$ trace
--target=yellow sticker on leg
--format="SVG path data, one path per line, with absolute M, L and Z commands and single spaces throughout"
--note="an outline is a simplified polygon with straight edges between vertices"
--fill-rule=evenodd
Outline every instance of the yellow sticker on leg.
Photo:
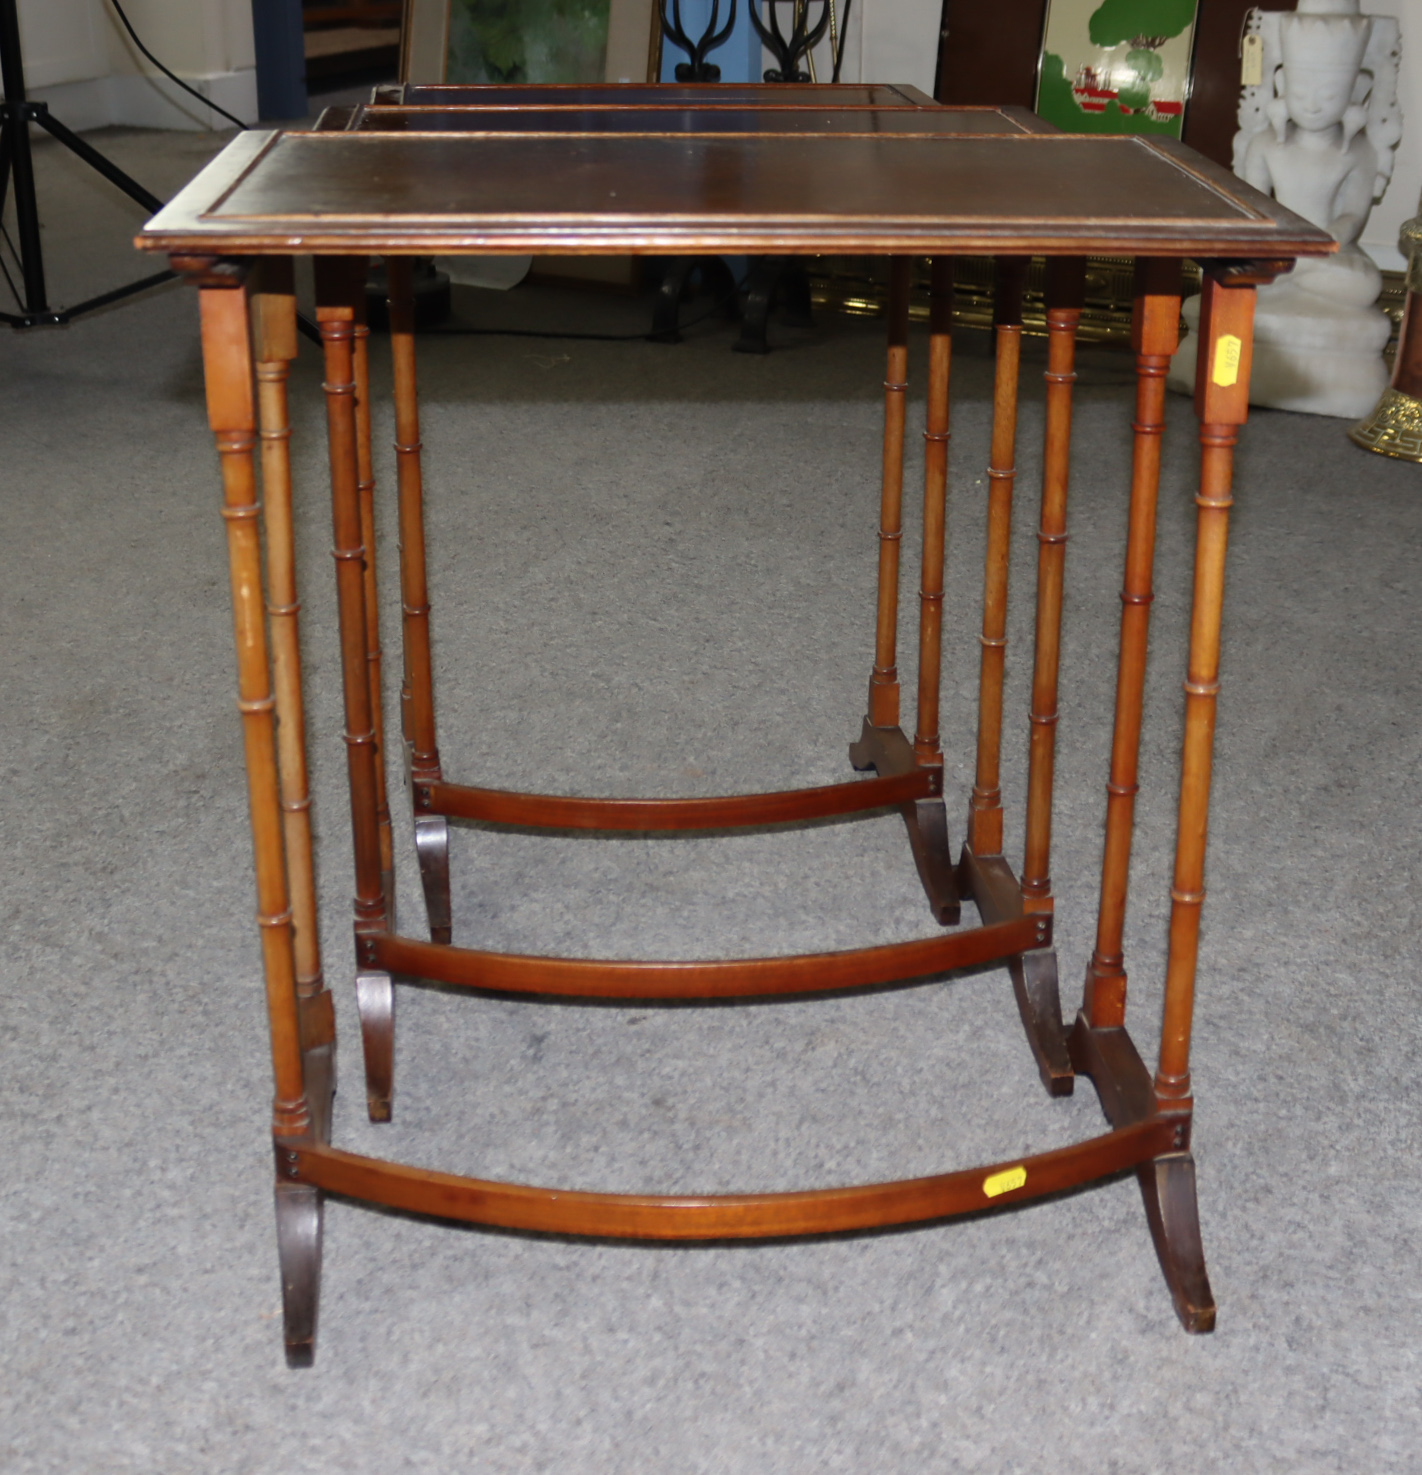
M 993 1198 L 1002 1194 L 1022 1187 L 1026 1183 L 1027 1175 L 1025 1167 L 1019 1165 L 990 1175 L 984 1180 L 983 1191 L 986 1197 Z
M 1242 340 L 1235 335 L 1224 334 L 1217 340 L 1212 367 L 1212 382 L 1219 387 L 1231 387 L 1237 382 L 1242 350 Z

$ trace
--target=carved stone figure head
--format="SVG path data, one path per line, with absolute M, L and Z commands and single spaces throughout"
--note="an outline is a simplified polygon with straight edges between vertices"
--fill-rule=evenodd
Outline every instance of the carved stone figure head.
M 1359 80 L 1363 80 L 1366 91 L 1371 92 L 1371 78 L 1360 77 L 1371 28 L 1369 17 L 1310 13 L 1302 11 L 1281 16 L 1279 29 L 1283 63 L 1274 80 L 1284 108 L 1270 107 L 1270 117 L 1281 140 L 1288 120 L 1308 132 L 1323 132 L 1343 122 L 1345 142 L 1367 123 L 1367 110 L 1357 98 Z
M 1269 129 L 1282 145 L 1288 142 L 1290 124 L 1303 133 L 1318 136 L 1339 127 L 1339 144 L 1345 150 L 1362 130 L 1376 151 L 1377 171 L 1372 192 L 1378 198 L 1386 187 L 1403 127 L 1396 92 L 1401 41 L 1395 17 L 1361 15 L 1359 0 L 1300 0 L 1295 13 L 1252 10 L 1246 18 L 1246 31 L 1262 42 L 1261 83 L 1243 87 L 1239 109 L 1240 130 L 1234 144 L 1234 171 L 1241 173 L 1251 138 Z

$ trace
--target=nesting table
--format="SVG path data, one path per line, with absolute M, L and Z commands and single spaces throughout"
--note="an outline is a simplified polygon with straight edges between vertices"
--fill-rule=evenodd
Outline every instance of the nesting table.
M 289 1362 L 313 1358 L 325 1192 L 451 1220 L 581 1236 L 689 1240 L 810 1235 L 920 1222 L 1005 1207 L 1130 1169 L 1138 1174 L 1150 1229 L 1179 1319 L 1192 1332 L 1215 1322 L 1196 1213 L 1189 1064 L 1233 456 L 1247 408 L 1254 288 L 1333 240 L 1193 152 L 1168 140 L 1058 134 L 1019 109 L 941 109 L 908 88 L 398 88 L 310 133 L 250 132 L 237 137 L 139 236 L 198 287 L 208 410 L 221 467 L 273 1069 L 277 1222 Z M 876 253 L 890 258 L 876 632 L 861 730 L 848 758 L 865 776 L 814 789 L 678 800 L 573 798 L 469 786 L 447 773 L 437 744 L 410 263 L 416 254 L 527 253 Z M 938 976 L 992 960 L 1008 966 L 1025 1032 L 1048 1092 L 1063 1095 L 1082 1074 L 1095 1085 L 1109 1129 L 1065 1148 L 906 1181 L 860 1184 L 846 1164 L 842 1182 L 812 1191 L 703 1196 L 620 1195 L 471 1178 L 344 1151 L 330 1141 L 336 1024 L 319 952 L 298 635 L 286 376 L 297 346 L 292 260 L 314 256 L 324 372 L 355 880 L 355 976 L 370 1117 L 391 1115 L 394 983 L 404 977 L 515 994 L 646 1000 L 813 994 Z M 649 962 L 506 954 L 452 940 L 448 820 L 560 830 L 706 832 L 884 810 L 900 811 L 937 930 L 931 938 L 815 955 Z M 1064 1025 L 1052 939 L 1051 825 L 1076 332 L 1087 252 L 1136 257 L 1134 441 L 1113 738 L 1106 770 L 1105 841 L 1096 936 L 1080 1012 Z M 1124 926 L 1142 709 L 1167 365 L 1177 343 L 1182 258 L 1202 264 L 1198 525 L 1163 1024 L 1158 1067 L 1148 1071 L 1125 1029 Z M 975 785 L 950 803 L 967 816 L 960 846 L 953 848 L 938 727 L 954 256 L 997 257 L 995 399 L 990 443 Z M 1046 403 L 1024 852 L 1018 871 L 1004 854 L 1000 783 L 1009 535 L 1013 500 L 1023 271 L 1030 255 L 1048 256 Z M 382 709 L 373 534 L 376 505 L 363 288 L 371 255 L 388 260 L 404 676 L 397 744 Z M 901 725 L 897 631 L 911 257 L 932 258 L 922 556 L 912 732 Z M 390 759 L 403 747 L 429 937 L 394 929 Z

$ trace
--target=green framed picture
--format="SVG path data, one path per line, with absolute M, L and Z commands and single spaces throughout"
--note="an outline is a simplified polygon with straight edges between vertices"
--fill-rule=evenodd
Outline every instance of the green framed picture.
M 1180 137 L 1190 91 L 1191 65 L 1198 0 L 1049 0 L 1039 65 L 1036 113 L 1069 132 L 1138 133 Z
M 654 0 L 405 0 L 400 78 L 404 82 L 466 84 L 577 84 L 653 81 L 660 59 L 660 33 Z
M 445 80 L 451 83 L 490 84 L 543 83 L 599 83 L 604 80 L 610 0 L 451 0 Z

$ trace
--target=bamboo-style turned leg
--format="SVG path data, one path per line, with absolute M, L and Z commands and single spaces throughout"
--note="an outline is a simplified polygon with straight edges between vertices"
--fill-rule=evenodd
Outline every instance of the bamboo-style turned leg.
M 374 505 L 375 482 L 372 445 L 369 362 L 369 329 L 366 319 L 366 298 L 363 290 L 354 299 L 353 349 L 358 485 L 362 544 L 365 550 L 363 567 L 366 653 L 371 716 L 376 756 L 375 773 L 382 870 L 388 907 L 393 907 L 393 836 L 388 798 L 383 713 L 382 653 L 379 630 L 379 606 Z
M 983 597 L 976 773 L 961 871 L 966 889 L 970 890 L 984 920 L 1001 920 L 1021 911 L 1021 891 L 1002 857 L 1003 835 L 1000 771 L 1007 600 L 1021 337 L 1021 296 L 1028 261 L 1022 258 L 1000 258 L 997 263 L 995 388 Z M 1009 971 L 1024 1028 L 1045 1087 L 1054 1096 L 1071 1094 L 1075 1083 L 1060 1014 L 1055 953 L 1047 947 L 1009 959 Z
M 913 747 L 917 766 L 942 768 L 939 716 L 945 548 L 954 261 L 950 258 L 934 258 L 931 264 L 929 361 L 925 439 L 925 460 L 916 729 Z M 960 919 L 960 904 L 943 799 L 918 800 L 907 813 L 910 839 L 918 869 L 936 919 L 947 925 Z
M 1047 263 L 1046 292 L 1048 347 L 1042 500 L 1038 538 L 1039 548 L 1024 857 L 1020 894 L 1028 912 L 1051 912 L 1050 850 L 1062 605 L 1076 332 L 1083 300 L 1085 264 L 1082 258 L 1055 258 Z M 1061 1019 L 1058 967 L 1055 949 L 1037 949 L 1012 960 L 1010 970 L 1020 1014 L 1047 1090 L 1052 1096 L 1072 1093 L 1074 1080 Z
M 1160 1055 L 1154 1085 L 1159 1110 L 1183 1119 L 1182 1150 L 1140 1167 L 1138 1175 L 1158 1255 L 1180 1320 L 1188 1331 L 1209 1332 L 1216 1321 L 1200 1239 L 1193 1161 L 1188 1150 L 1191 1114 L 1189 1053 L 1204 874 L 1214 729 L 1219 681 L 1219 653 L 1234 448 L 1247 415 L 1255 282 L 1269 279 L 1269 273 L 1227 275 L 1207 270 L 1203 285 L 1195 400 L 1202 448 L 1190 641 L 1177 841 Z
M 376 744 L 368 673 L 364 557 L 361 535 L 354 340 L 358 295 L 364 291 L 364 259 L 316 259 L 316 315 L 323 343 L 332 498 L 333 548 L 336 570 L 356 888 L 354 906 L 356 935 L 386 930 L 388 923 L 380 841 Z M 366 1041 L 367 1095 L 371 1120 L 387 1120 L 390 1113 L 390 1082 L 385 1063 L 393 1052 L 393 1015 L 380 1009 L 372 1019 L 362 1012 L 362 1033 Z M 357 1000 L 379 990 L 373 984 L 363 989 L 358 976 Z
M 908 330 L 911 263 L 908 258 L 895 257 L 890 260 L 878 578 L 878 596 L 875 658 L 869 686 L 868 716 L 871 726 L 897 727 L 900 714 L 900 686 L 896 663 L 900 557 L 902 530 L 902 493 L 908 362 Z
M 268 607 L 271 635 L 280 790 L 287 869 L 294 929 L 294 955 L 304 1082 L 316 1140 L 328 1141 L 331 1101 L 335 1088 L 335 1035 L 331 995 L 323 983 L 316 903 L 300 660 L 287 385 L 290 362 L 297 354 L 296 311 L 291 259 L 268 258 L 256 268 L 252 304 L 256 344 L 259 430 L 267 541 Z M 279 1173 L 275 1196 L 288 1365 L 309 1366 L 313 1358 L 320 1279 L 323 1208 L 319 1191 L 282 1181 Z
M 1190 1091 L 1188 1063 L 1201 908 L 1203 903 L 1206 837 L 1217 695 L 1224 578 L 1234 450 L 1247 413 L 1255 293 L 1253 285 L 1228 285 L 1218 276 L 1207 273 L 1203 287 L 1196 403 L 1202 449 L 1196 547 L 1178 825 L 1162 1035 L 1156 1090 L 1163 1103 L 1188 1100 Z
M 1022 882 L 1024 902 L 1029 911 L 1051 911 L 1050 851 L 1062 603 L 1076 333 L 1083 301 L 1085 264 L 1082 258 L 1055 258 L 1048 262 L 1046 288 L 1048 351 L 1042 503 L 1038 536 L 1039 550 L 1025 848 Z
M 416 847 L 432 942 L 450 943 L 452 936 L 448 824 L 443 817 L 422 812 L 422 786 L 442 779 L 436 736 L 422 485 L 421 449 L 416 375 L 412 265 L 408 258 L 387 258 L 387 272 L 395 402 L 404 662 L 402 721 L 407 748 L 415 812 Z
M 1012 503 L 1015 478 L 1015 455 L 1022 320 L 1022 294 L 1028 262 L 1026 258 L 1000 257 L 996 261 L 995 328 L 996 352 L 993 423 L 988 481 L 988 503 L 981 648 L 976 772 L 970 805 L 968 844 L 977 857 L 1003 853 L 1003 817 L 1000 786 L 1000 767 Z
M 271 1031 L 275 1092 L 272 1129 L 278 1136 L 299 1137 L 312 1124 L 303 1084 L 291 912 L 288 897 L 274 719 L 275 700 L 269 675 L 255 463 L 256 428 L 247 298 L 238 269 L 232 270 L 231 285 L 202 285 L 200 300 L 208 413 L 221 462 L 238 666 L 239 707 L 242 717 L 264 968 Z
M 1115 715 L 1096 944 L 1087 971 L 1083 1010 L 1094 1029 L 1123 1025 L 1127 986 L 1123 942 L 1132 840 L 1153 577 L 1156 516 L 1167 372 L 1179 338 L 1181 262 L 1176 258 L 1138 261 L 1133 322 L 1137 383 L 1133 467 L 1124 578 Z
M 876 768 L 881 778 L 901 774 L 919 767 L 942 768 L 937 716 L 946 486 L 948 403 L 952 308 L 952 261 L 933 263 L 930 346 L 928 468 L 925 484 L 925 535 L 920 627 L 919 732 L 931 736 L 911 745 L 899 726 L 900 687 L 896 663 L 898 586 L 899 582 L 910 263 L 902 257 L 891 259 L 875 663 L 870 678 L 868 710 L 859 740 L 849 747 L 850 762 L 858 769 Z M 904 805 L 902 811 L 915 861 L 935 919 L 948 926 L 961 918 L 956 878 L 951 862 L 945 809 L 941 796 Z
M 925 468 L 919 626 L 919 656 L 917 694 L 917 723 L 914 741 L 915 756 L 920 765 L 942 765 L 939 729 L 942 612 L 946 537 L 946 488 L 948 457 L 953 288 L 953 259 L 936 257 L 931 264 L 930 328 L 927 421 L 925 431 Z
M 275 1086 L 272 1123 L 277 1157 L 279 1217 L 285 1187 L 280 1178 L 290 1145 L 311 1138 L 314 1118 L 306 1096 L 291 906 L 288 893 L 274 714 L 276 703 L 269 672 L 255 463 L 256 431 L 252 348 L 242 267 L 230 264 L 184 263 L 201 269 L 200 308 L 208 415 L 221 461 L 239 687 L 257 890 L 257 920 L 260 927 Z M 319 1195 L 306 1190 L 307 1226 L 315 1219 L 317 1233 L 307 1235 L 303 1253 L 289 1253 L 289 1236 L 279 1238 L 288 1361 L 297 1366 L 310 1362 L 314 1341 L 319 1275 Z
M 267 258 L 257 268 L 252 299 L 255 338 L 262 481 L 264 497 L 271 638 L 286 863 L 293 916 L 297 992 L 302 1000 L 321 994 L 323 985 L 316 902 L 299 639 L 299 609 L 295 562 L 288 399 L 289 364 L 297 355 L 296 311 L 292 261 L 288 258 Z

